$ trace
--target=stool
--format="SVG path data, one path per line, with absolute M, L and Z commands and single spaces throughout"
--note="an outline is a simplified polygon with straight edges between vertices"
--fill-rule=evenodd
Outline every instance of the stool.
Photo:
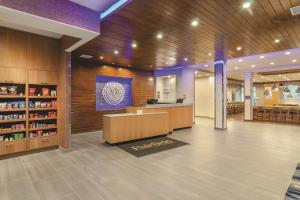
M 263 114 L 263 121 L 270 121 L 271 110 L 269 107 L 267 110 L 266 108 Z

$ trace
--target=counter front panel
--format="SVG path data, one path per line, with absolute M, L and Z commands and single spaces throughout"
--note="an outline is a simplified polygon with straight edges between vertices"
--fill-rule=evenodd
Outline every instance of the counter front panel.
M 148 105 L 145 107 L 127 107 L 126 110 L 127 113 L 136 113 L 137 110 L 143 110 L 144 113 L 168 112 L 168 120 L 170 125 L 169 130 L 171 132 L 175 129 L 185 128 L 190 127 L 193 125 L 193 105 L 191 104 L 156 104 L 154 105 Z
M 165 135 L 169 133 L 169 121 L 167 112 L 159 112 L 155 113 L 145 113 L 140 115 L 131 113 L 104 115 L 103 122 L 104 122 L 103 133 L 104 140 L 109 143 L 112 144 L 128 141 L 145 138 L 162 135 Z

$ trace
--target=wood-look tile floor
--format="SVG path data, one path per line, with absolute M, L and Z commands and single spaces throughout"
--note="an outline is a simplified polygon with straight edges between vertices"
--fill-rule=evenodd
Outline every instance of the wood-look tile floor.
M 121 200 L 237 200 L 282 200 L 293 175 L 296 165 L 300 159 L 300 126 L 277 124 L 271 124 L 228 120 L 228 131 L 217 131 L 213 129 L 213 123 L 212 119 L 197 118 L 195 126 L 191 129 L 179 130 L 169 136 L 189 143 L 189 145 L 141 158 L 137 158 L 116 147 L 111 147 L 102 143 L 101 132 L 72 135 L 72 148 L 68 150 L 56 150 L 3 160 L 0 161 L 0 200 L 108 200 L 112 199 Z

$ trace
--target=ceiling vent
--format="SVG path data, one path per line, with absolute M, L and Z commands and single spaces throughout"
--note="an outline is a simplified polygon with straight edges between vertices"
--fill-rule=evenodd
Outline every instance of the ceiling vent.
M 294 16 L 300 14 L 300 6 L 298 6 L 290 8 L 292 16 L 293 15 Z
M 80 56 L 80 58 L 84 58 L 89 59 L 93 57 L 94 56 L 88 55 L 86 55 L 84 54 Z

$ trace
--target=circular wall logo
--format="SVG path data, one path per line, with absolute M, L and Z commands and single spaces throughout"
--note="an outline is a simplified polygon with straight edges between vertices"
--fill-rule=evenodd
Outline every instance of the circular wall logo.
M 121 103 L 124 99 L 125 95 L 125 89 L 122 84 L 119 83 L 114 81 L 112 81 L 105 83 L 105 84 L 102 91 L 102 95 L 106 103 L 110 105 L 117 105 Z

